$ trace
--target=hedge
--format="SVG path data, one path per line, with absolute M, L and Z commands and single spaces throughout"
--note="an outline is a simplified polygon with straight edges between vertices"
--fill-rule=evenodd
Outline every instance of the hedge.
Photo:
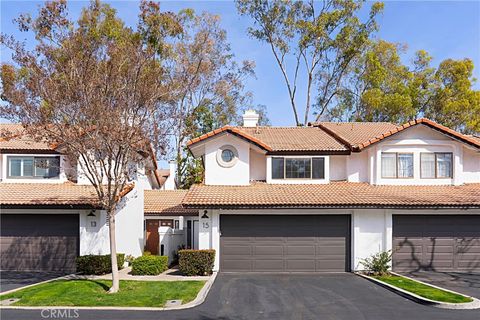
M 157 275 L 167 270 L 168 262 L 168 256 L 144 255 L 135 259 L 132 263 L 132 268 L 131 275 Z
M 197 275 L 201 276 L 208 275 L 212 274 L 215 258 L 215 250 L 212 249 L 208 250 L 192 250 L 189 249 L 185 250 L 178 250 L 179 260 L 179 268 L 181 273 L 188 276 L 193 276 Z
M 99 275 L 111 273 L 112 269 L 111 264 L 111 258 L 110 253 L 106 255 L 88 255 L 80 256 L 76 258 L 76 265 L 77 271 L 87 275 Z M 122 269 L 124 264 L 125 254 L 121 253 L 117 253 L 117 258 L 118 270 Z

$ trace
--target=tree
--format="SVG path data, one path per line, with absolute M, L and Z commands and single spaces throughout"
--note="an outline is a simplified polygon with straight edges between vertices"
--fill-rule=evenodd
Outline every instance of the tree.
M 312 94 L 316 93 L 315 101 L 316 121 L 320 118 L 334 102 L 351 62 L 362 52 L 371 34 L 377 29 L 376 18 L 383 8 L 383 3 L 375 3 L 371 5 L 369 14 L 365 22 L 361 22 L 357 15 L 362 6 L 364 1 L 344 0 L 326 0 L 317 6 L 313 0 L 307 1 L 298 1 L 236 0 L 237 8 L 240 14 L 250 16 L 254 22 L 254 26 L 248 29 L 249 34 L 254 38 L 269 45 L 285 82 L 296 125 L 305 125 L 310 118 Z M 300 81 L 306 82 L 305 95 L 305 103 L 299 103 L 297 95 Z M 300 113 L 303 104 L 303 120 Z
M 138 174 L 137 165 L 152 153 L 152 145 L 157 148 L 165 148 L 165 122 L 170 113 L 168 106 L 170 99 L 170 84 L 162 63 L 168 48 L 165 44 L 165 39 L 176 35 L 180 29 L 171 13 L 159 14 L 155 30 L 151 21 L 140 18 L 138 31 L 126 27 L 109 5 L 94 1 L 84 9 L 76 22 L 69 19 L 65 0 L 44 3 L 35 19 L 25 14 L 17 19 L 21 31 L 33 31 L 37 41 L 35 48 L 29 51 L 12 37 L 2 34 L 0 40 L 3 45 L 13 50 L 14 65 L 2 64 L 0 75 L 3 87 L 2 98 L 6 103 L 0 106 L 1 117 L 21 122 L 32 137 L 56 144 L 73 161 L 77 161 L 82 172 L 95 189 L 99 204 L 106 210 L 109 224 L 110 248 L 112 267 L 112 286 L 108 292 L 113 293 L 119 291 L 119 283 L 116 250 L 115 215 L 117 207 L 122 198 L 132 187 L 133 177 Z
M 417 51 L 413 60 L 410 65 L 402 64 L 401 55 L 405 53 L 405 46 L 378 40 L 370 43 L 367 50 L 354 61 L 347 81 L 339 94 L 338 104 L 330 110 L 329 117 L 334 120 L 353 121 L 388 121 L 396 123 L 403 123 L 412 119 L 425 116 L 435 121 L 459 131 L 470 133 L 480 131 L 480 91 L 473 89 L 473 85 L 476 80 L 473 76 L 473 63 L 470 59 L 458 60 L 446 59 L 436 69 L 431 66 L 432 57 L 424 50 Z
M 371 42 L 367 49 L 352 64 L 352 69 L 348 77 L 348 85 L 344 85 L 339 94 L 338 104 L 330 111 L 330 115 L 334 118 L 346 121 L 389 121 L 399 123 L 405 122 L 415 117 L 417 111 L 414 105 L 411 89 L 413 77 L 413 73 L 401 61 L 400 54 L 404 52 L 406 48 L 400 45 L 380 40 Z
M 226 37 L 226 32 L 219 25 L 220 20 L 218 16 L 207 13 L 196 15 L 193 10 L 184 10 L 179 13 L 179 18 L 183 27 L 182 35 L 171 44 L 173 57 L 168 66 L 171 82 L 177 84 L 172 90 L 174 113 L 171 119 L 172 137 L 174 141 L 172 153 L 178 164 L 176 180 L 178 188 L 188 188 L 192 182 L 201 179 L 202 170 L 199 162 L 192 159 L 185 148 L 185 144 L 187 140 L 227 124 L 235 122 L 239 109 L 249 103 L 250 94 L 244 90 L 244 82 L 246 78 L 254 75 L 254 64 L 249 61 L 244 61 L 238 64 L 235 60 Z
M 473 76 L 474 62 L 469 59 L 458 60 L 448 59 L 441 62 L 434 75 L 431 85 L 431 97 L 428 102 L 421 111 L 425 116 L 453 129 L 468 133 L 480 132 L 480 91 L 472 88 L 476 80 Z

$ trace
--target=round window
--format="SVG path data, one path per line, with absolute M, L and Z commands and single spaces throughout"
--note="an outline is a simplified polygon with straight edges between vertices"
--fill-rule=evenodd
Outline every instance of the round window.
M 222 146 L 217 152 L 217 161 L 220 166 L 225 167 L 233 167 L 236 163 L 238 159 L 238 153 L 236 149 L 232 146 L 230 145 L 225 145 L 227 146 Z
M 235 155 L 232 150 L 228 149 L 224 149 L 226 150 L 223 150 L 221 156 L 223 161 L 227 163 L 231 162 L 234 159 Z

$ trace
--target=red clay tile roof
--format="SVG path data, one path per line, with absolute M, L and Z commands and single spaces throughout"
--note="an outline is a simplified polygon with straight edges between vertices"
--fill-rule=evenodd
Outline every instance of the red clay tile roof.
M 351 151 L 359 151 L 390 136 L 402 131 L 410 127 L 421 124 L 428 126 L 431 128 L 479 149 L 480 149 L 480 141 L 474 137 L 465 135 L 425 118 L 410 121 L 402 125 L 398 126 L 394 124 L 385 122 L 357 122 L 345 123 L 319 122 L 312 125 L 317 126 L 324 130 L 336 138 L 341 142 L 350 147 Z
M 190 189 L 183 201 L 183 206 L 189 208 L 283 208 L 291 208 L 295 207 L 306 208 L 428 208 L 480 208 L 480 184 L 471 184 L 459 186 L 374 186 L 367 183 L 335 182 L 328 184 L 269 184 L 257 182 L 247 186 L 229 186 L 195 185 Z
M 24 127 L 20 124 L 0 124 L 0 151 L 20 150 L 41 151 L 46 151 L 55 152 L 54 148 L 50 145 L 44 142 L 40 142 L 36 141 L 29 137 L 24 133 Z
M 171 215 L 198 216 L 198 210 L 192 209 L 183 208 L 181 204 L 188 190 L 145 190 L 144 195 L 144 215 Z
M 257 145 L 268 152 L 295 151 L 349 151 L 344 145 L 328 134 L 321 130 L 315 127 L 269 127 L 265 126 L 253 127 L 240 127 L 226 126 L 208 133 L 187 142 L 187 147 L 219 134 L 227 132 L 235 135 Z
M 79 185 L 71 183 L 0 183 L 0 206 L 56 206 L 79 207 L 98 207 L 98 198 L 93 186 L 85 185 Z

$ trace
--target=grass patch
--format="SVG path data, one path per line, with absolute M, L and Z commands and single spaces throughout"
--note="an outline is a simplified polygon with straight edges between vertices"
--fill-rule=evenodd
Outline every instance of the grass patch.
M 473 301 L 472 299 L 467 297 L 442 290 L 432 287 L 404 277 L 392 275 L 387 275 L 385 276 L 372 276 L 376 279 L 405 290 L 413 293 L 425 298 L 432 300 L 441 302 L 456 303 L 465 303 Z
M 21 306 L 113 306 L 136 307 L 163 307 L 167 300 L 173 300 L 180 299 L 185 303 L 194 300 L 206 281 L 130 281 L 124 280 L 120 281 L 120 292 L 113 294 L 108 294 L 107 292 L 112 282 L 108 280 L 58 280 L 28 288 L 9 294 L 1 295 L 0 300 L 12 298 L 19 298 L 20 300 L 12 305 Z

